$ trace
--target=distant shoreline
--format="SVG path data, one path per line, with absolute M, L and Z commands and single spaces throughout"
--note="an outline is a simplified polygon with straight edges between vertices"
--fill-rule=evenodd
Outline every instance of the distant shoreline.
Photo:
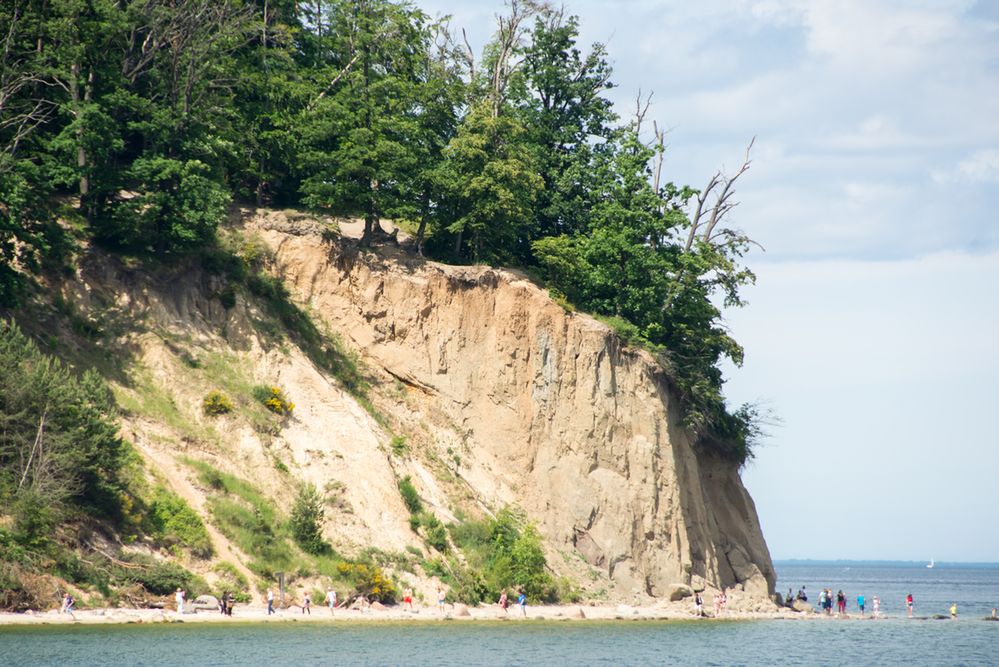
M 797 566 L 801 565 L 812 566 L 846 566 L 889 567 L 909 567 L 924 568 L 929 560 L 863 560 L 841 559 L 795 559 L 776 559 L 772 561 L 775 567 L 788 565 Z M 934 561 L 934 569 L 999 569 L 999 562 Z

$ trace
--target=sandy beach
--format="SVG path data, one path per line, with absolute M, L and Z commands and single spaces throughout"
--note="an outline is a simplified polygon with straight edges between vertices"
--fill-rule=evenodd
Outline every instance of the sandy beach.
M 336 623 L 470 621 L 527 622 L 535 620 L 556 621 L 602 621 L 621 620 L 660 621 L 700 620 L 705 622 L 743 620 L 825 618 L 819 614 L 798 613 L 785 609 L 775 609 L 771 612 L 749 611 L 725 611 L 716 619 L 708 617 L 697 619 L 691 605 L 666 603 L 650 606 L 608 605 L 574 605 L 528 606 L 526 616 L 514 605 L 505 613 L 496 604 L 473 607 L 447 605 L 444 613 L 431 606 L 417 606 L 412 612 L 398 606 L 360 611 L 356 609 L 338 609 L 331 615 L 327 607 L 314 605 L 311 614 L 303 614 L 300 608 L 295 606 L 277 610 L 269 616 L 264 606 L 237 604 L 230 618 L 212 610 L 190 611 L 180 614 L 172 609 L 148 609 L 102 608 L 75 610 L 72 616 L 62 613 L 57 609 L 19 613 L 0 613 L 0 625 L 94 624 L 169 623 L 287 623 L 291 622 Z

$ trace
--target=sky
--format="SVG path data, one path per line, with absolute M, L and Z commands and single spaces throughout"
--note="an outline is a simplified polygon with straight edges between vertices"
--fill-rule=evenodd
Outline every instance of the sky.
M 750 171 L 741 177 L 732 222 L 767 249 L 746 258 L 759 279 L 745 291 L 749 306 L 726 313 L 726 323 L 747 352 L 743 368 L 728 367 L 726 393 L 732 403 L 763 401 L 781 420 L 743 472 L 774 558 L 999 561 L 999 137 L 999 2 L 963 0 L 566 0 L 565 9 L 581 18 L 581 43 L 605 42 L 615 71 L 612 97 L 621 115 L 631 114 L 639 90 L 654 93 L 648 117 L 668 128 L 665 179 L 700 187 L 717 168 L 738 169 L 749 139 L 756 136 Z M 450 14 L 477 47 L 489 39 L 500 0 L 416 0 L 429 15 Z

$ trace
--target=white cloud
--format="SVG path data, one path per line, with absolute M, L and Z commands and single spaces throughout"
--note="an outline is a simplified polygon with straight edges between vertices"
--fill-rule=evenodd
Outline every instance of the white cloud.
M 934 170 L 931 175 L 935 181 L 942 184 L 959 182 L 980 183 L 999 183 L 999 150 L 993 149 L 985 149 L 976 152 L 966 159 L 961 161 L 950 170 Z

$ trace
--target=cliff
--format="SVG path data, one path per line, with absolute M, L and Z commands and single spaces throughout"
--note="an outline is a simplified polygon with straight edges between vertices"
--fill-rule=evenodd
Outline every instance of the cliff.
M 576 556 L 609 580 L 613 596 L 664 596 L 675 583 L 743 589 L 758 598 L 773 591 L 775 575 L 754 507 L 735 466 L 697 450 L 683 427 L 665 375 L 647 352 L 624 346 L 606 326 L 585 315 L 566 312 L 533 283 L 516 273 L 484 267 L 453 267 L 401 257 L 386 259 L 371 253 L 344 252 L 342 244 L 322 243 L 317 232 L 290 225 L 276 215 L 253 218 L 250 224 L 275 252 L 275 267 L 295 293 L 362 351 L 367 362 L 405 383 L 416 400 L 407 422 L 415 428 L 423 418 L 434 424 L 426 439 L 439 456 L 459 450 L 462 464 L 453 470 L 488 508 L 512 502 L 525 509 L 555 551 Z
M 287 512 L 299 481 L 311 481 L 335 499 L 326 512 L 325 535 L 341 554 L 357 553 L 367 547 L 429 555 L 431 550 L 413 530 L 397 482 L 408 474 L 425 504 L 445 523 L 470 515 L 489 516 L 505 506 L 519 507 L 540 530 L 550 569 L 577 582 L 586 598 L 641 602 L 670 595 L 680 583 L 697 590 L 730 589 L 730 600 L 746 608 L 766 608 L 776 577 L 752 501 L 741 482 L 738 467 L 698 449 L 684 429 L 666 377 L 648 353 L 624 346 L 609 328 L 587 316 L 566 311 L 524 275 L 481 266 L 455 267 L 424 261 L 393 248 L 365 252 L 318 221 L 274 211 L 243 210 L 227 233 L 261 246 L 270 273 L 283 281 L 294 300 L 327 337 L 340 337 L 345 358 L 354 355 L 372 389 L 361 399 L 277 327 L 257 298 L 228 288 L 225 276 L 196 265 L 160 272 L 139 268 L 94 251 L 83 257 L 79 276 L 58 286 L 63 299 L 99 326 L 115 351 L 107 372 L 125 412 L 123 433 L 136 445 L 150 471 L 206 518 L 216 553 L 253 581 L 257 571 L 248 566 L 254 557 L 211 526 L 211 490 L 191 470 L 189 459 L 201 460 L 253 482 L 263 495 Z M 206 393 L 218 387 L 240 396 L 258 382 L 282 387 L 296 405 L 293 416 L 276 427 L 251 411 L 207 418 L 200 407 Z M 393 572 L 401 581 L 432 597 L 433 578 L 419 568 Z M 392 451 L 392 432 L 405 438 L 405 452 Z M 210 565 L 187 564 L 212 580 Z

